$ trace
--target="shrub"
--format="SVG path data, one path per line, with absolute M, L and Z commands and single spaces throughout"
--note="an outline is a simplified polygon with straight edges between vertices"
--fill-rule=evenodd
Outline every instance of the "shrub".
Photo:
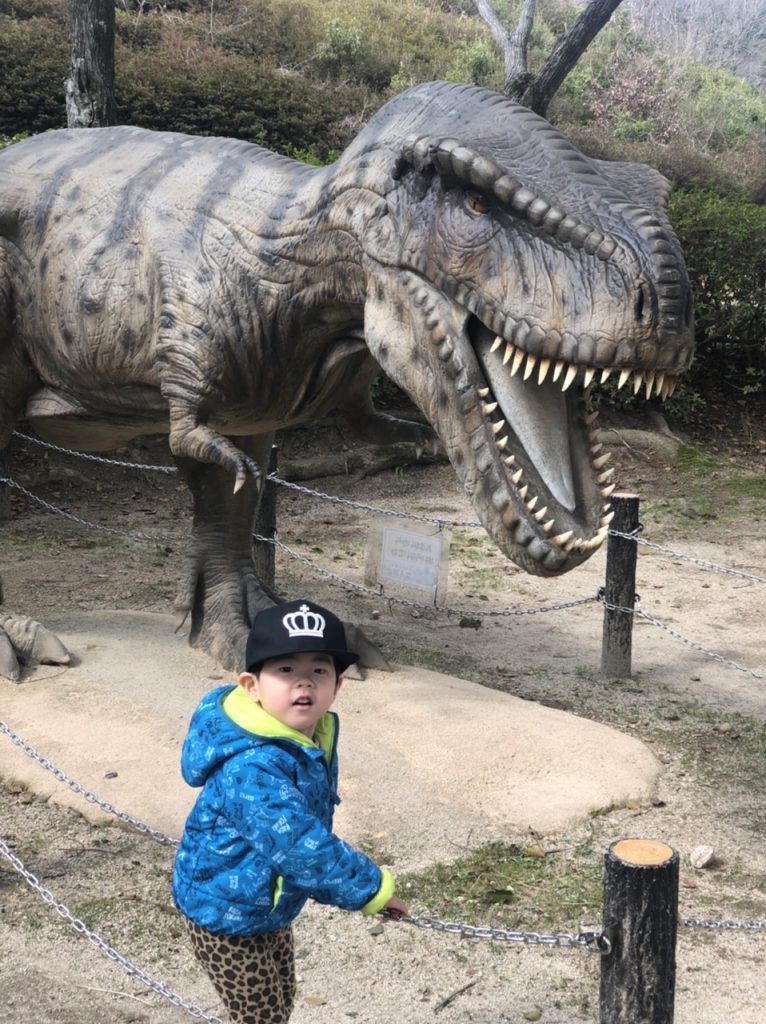
M 712 382 L 721 381 L 745 394 L 755 391 L 766 367 L 766 208 L 735 195 L 723 197 L 708 191 L 678 191 L 671 197 L 670 216 L 684 250 L 695 300 L 697 355 L 690 379 L 703 394 Z
M 66 116 L 63 81 L 69 72 L 69 48 L 67 35 L 57 21 L 44 18 L 15 19 L 0 15 L 0 68 L 4 69 L 0 77 L 0 135 L 14 135 L 25 131 L 34 133 L 66 125 Z

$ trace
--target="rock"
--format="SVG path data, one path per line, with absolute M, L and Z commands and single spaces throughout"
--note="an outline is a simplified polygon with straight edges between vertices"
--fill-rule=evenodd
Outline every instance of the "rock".
M 522 1011 L 522 1018 L 527 1021 L 539 1021 L 542 1016 L 542 1009 L 538 1006 L 533 1006 Z
M 692 866 L 698 869 L 709 867 L 715 859 L 715 852 L 713 847 L 708 845 L 703 845 L 694 849 L 691 853 L 689 858 Z

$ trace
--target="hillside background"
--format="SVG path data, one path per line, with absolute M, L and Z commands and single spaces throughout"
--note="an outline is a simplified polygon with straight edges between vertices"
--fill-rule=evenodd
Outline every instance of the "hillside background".
M 646 162 L 661 170 L 676 186 L 670 213 L 686 252 L 695 293 L 698 346 L 696 364 L 665 409 L 669 417 L 689 427 L 736 426 L 744 435 L 758 433 L 766 400 L 766 0 L 626 0 L 567 79 L 548 110 L 548 118 L 585 152 L 598 157 Z M 502 90 L 503 61 L 470 0 L 172 0 L 164 4 L 126 0 L 117 8 L 116 83 L 118 121 L 156 129 L 242 138 L 314 164 L 331 161 L 366 121 L 390 96 L 420 81 L 447 79 Z M 63 82 L 69 72 L 68 0 L 0 0 L 0 142 L 66 125 Z M 531 42 L 530 69 L 533 73 L 577 16 L 582 3 L 540 0 Z M 520 2 L 495 0 L 494 7 L 506 25 L 513 26 Z M 612 392 L 606 399 L 625 411 L 633 400 Z

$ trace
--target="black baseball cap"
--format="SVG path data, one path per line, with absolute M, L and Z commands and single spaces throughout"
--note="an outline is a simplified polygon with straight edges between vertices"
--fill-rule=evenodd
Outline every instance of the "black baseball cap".
M 263 609 L 255 617 L 247 640 L 245 662 L 247 671 L 256 672 L 266 660 L 306 652 L 321 652 L 332 655 L 339 675 L 359 659 L 359 655 L 347 649 L 345 630 L 341 621 L 330 611 L 310 601 L 298 600 Z

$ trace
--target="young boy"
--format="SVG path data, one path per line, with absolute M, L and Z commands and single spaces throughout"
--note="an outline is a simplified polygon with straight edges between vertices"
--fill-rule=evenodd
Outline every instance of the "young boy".
M 239 677 L 239 686 L 223 686 L 204 696 L 193 716 L 180 759 L 183 777 L 190 785 L 203 788 L 188 818 L 177 854 L 172 885 L 174 901 L 185 920 L 196 955 L 207 971 L 234 1024 L 283 1024 L 289 1020 L 296 992 L 291 924 L 308 899 L 371 915 L 384 908 L 406 915 L 408 907 L 394 895 L 393 876 L 331 833 L 333 812 L 337 803 L 337 715 L 329 710 L 342 684 L 342 674 L 359 656 L 347 650 L 343 624 L 332 613 L 310 601 L 295 601 L 264 610 L 256 616 L 246 646 L 246 670 Z

